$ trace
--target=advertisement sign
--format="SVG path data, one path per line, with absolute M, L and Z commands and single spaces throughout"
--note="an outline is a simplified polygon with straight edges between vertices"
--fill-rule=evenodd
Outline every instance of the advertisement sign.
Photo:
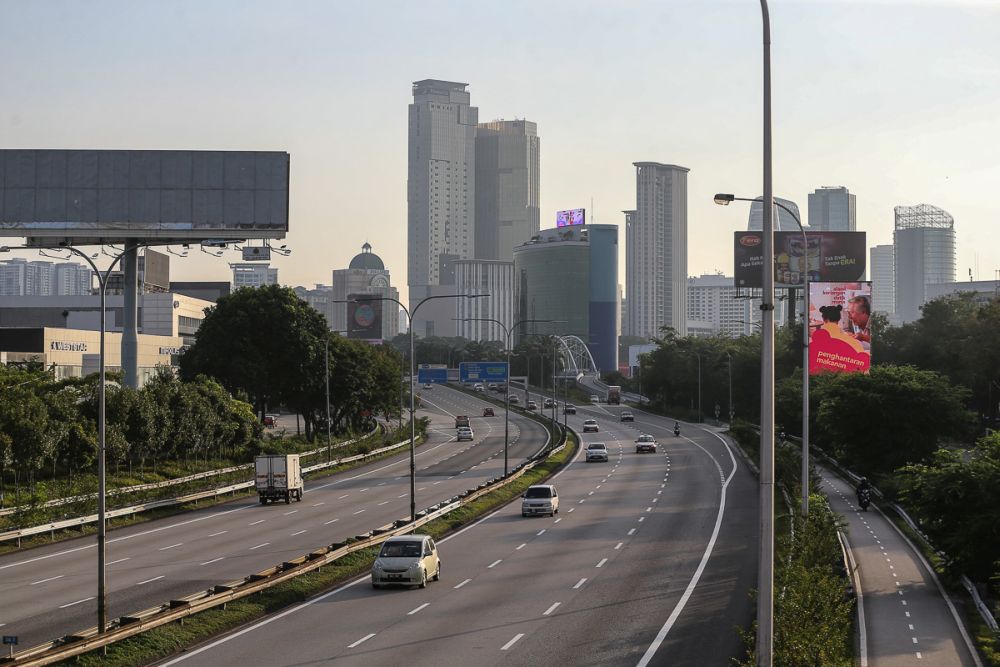
M 811 375 L 827 372 L 869 372 L 871 360 L 871 339 L 870 324 L 872 291 L 870 282 L 856 282 L 818 282 L 810 284 L 809 324 L 810 332 L 809 354 Z
M 29 245 L 51 245 L 54 238 L 79 244 L 119 242 L 129 238 L 192 243 L 208 239 L 226 240 L 283 238 L 288 233 L 289 153 L 277 151 L 120 150 L 61 150 L 2 149 L 0 153 L 0 236 L 27 237 Z
M 463 362 L 459 364 L 459 377 L 462 382 L 506 382 L 508 373 L 507 362 Z
M 802 234 L 798 232 L 774 232 L 775 288 L 783 288 L 801 286 L 803 272 L 808 272 L 809 281 L 848 282 L 863 279 L 866 267 L 865 232 L 840 232 L 818 231 L 806 233 L 807 249 L 803 244 Z M 763 248 L 762 244 L 763 236 L 761 232 L 736 232 L 734 236 L 734 278 L 736 287 L 762 288 Z
M 359 295 L 348 295 L 348 338 L 373 340 L 382 338 L 382 301 L 363 294 Z
M 562 227 L 587 224 L 585 222 L 585 209 L 572 209 L 570 210 L 557 211 L 556 218 L 556 227 Z
M 418 383 L 431 383 L 444 384 L 448 382 L 448 368 L 442 366 L 440 367 L 420 367 L 418 370 Z

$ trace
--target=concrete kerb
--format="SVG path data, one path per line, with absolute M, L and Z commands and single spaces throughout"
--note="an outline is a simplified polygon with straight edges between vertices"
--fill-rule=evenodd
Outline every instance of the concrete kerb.
M 547 440 L 545 453 L 521 465 L 519 470 L 484 487 L 479 487 L 420 511 L 416 520 L 400 519 L 355 537 L 355 543 L 338 542 L 240 579 L 215 585 L 208 589 L 170 601 L 159 606 L 123 616 L 112 622 L 112 629 L 101 635 L 95 627 L 19 652 L 12 659 L 0 657 L 0 665 L 15 665 L 19 667 L 36 667 L 53 664 L 103 647 L 206 610 L 225 605 L 325 566 L 351 553 L 377 545 L 392 536 L 406 534 L 420 527 L 515 481 L 538 464 L 566 447 L 568 433 L 564 433 L 562 443 L 548 450 L 551 439 Z

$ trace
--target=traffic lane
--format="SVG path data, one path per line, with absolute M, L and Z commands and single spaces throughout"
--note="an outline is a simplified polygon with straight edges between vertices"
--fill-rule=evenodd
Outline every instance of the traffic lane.
M 345 479 L 366 484 L 362 487 L 335 486 L 336 482 L 321 483 L 327 494 L 308 491 L 302 503 L 263 507 L 244 501 L 238 509 L 246 511 L 223 525 L 198 524 L 198 533 L 184 535 L 199 519 L 187 520 L 168 526 L 179 529 L 161 533 L 161 529 L 151 529 L 109 539 L 109 613 L 112 617 L 145 608 L 199 589 L 206 580 L 212 584 L 241 577 L 345 536 L 355 535 L 409 514 L 408 477 L 403 459 Z M 3 623 L 21 630 L 25 643 L 40 642 L 92 624 L 96 575 L 93 564 L 76 558 L 55 568 L 49 559 L 35 560 L 34 556 L 23 565 L 42 567 L 43 571 L 26 569 L 18 573 L 21 589 L 7 592 Z M 448 498 L 502 471 L 502 464 L 495 470 L 470 470 L 455 476 L 454 481 L 421 479 L 417 499 L 427 505 Z M 32 582 L 47 590 L 47 594 L 39 598 Z M 401 468 L 391 482 L 387 475 L 390 468 Z M 72 547 L 61 552 L 69 558 L 78 552 Z M 115 567 L 125 569 L 121 578 L 113 572 Z M 367 476 L 385 471 L 386 479 Z M 417 457 L 431 452 L 419 447 Z M 215 518 L 228 513 L 218 512 L 206 516 Z M 482 456 L 470 447 L 473 457 Z M 367 506 L 352 509 L 362 502 Z
M 866 513 L 857 507 L 853 487 L 821 466 L 816 466 L 822 477 L 822 488 L 830 501 L 831 508 L 847 519 L 849 541 L 859 571 L 868 641 L 867 650 L 870 664 L 878 666 L 910 665 L 919 660 L 928 664 L 947 666 L 979 666 L 978 656 L 971 650 L 953 610 L 945 600 L 922 562 L 887 519 L 872 506 Z
M 561 492 L 561 514 L 553 519 L 521 519 L 517 503 L 441 545 L 445 576 L 451 588 L 432 583 L 427 591 L 378 591 L 378 595 L 364 594 L 359 587 L 351 587 L 350 618 L 338 623 L 334 637 L 326 619 L 340 614 L 312 612 L 279 628 L 251 627 L 257 637 L 225 642 L 185 662 L 208 665 L 208 660 L 232 662 L 251 656 L 280 664 L 299 664 L 313 661 L 378 662 L 407 648 L 408 662 L 432 664 L 468 664 L 471 660 L 496 664 L 519 643 L 513 637 L 525 636 L 574 596 L 587 591 L 587 582 L 603 575 L 635 534 L 664 516 L 670 525 L 666 531 L 695 539 L 697 527 L 679 523 L 697 516 L 698 512 L 660 512 L 657 500 L 670 485 L 670 474 L 665 463 L 667 455 L 628 455 L 629 442 L 613 445 L 623 459 L 623 464 L 575 464 L 556 480 Z M 656 538 L 648 548 L 653 564 L 639 563 L 640 574 L 662 567 L 662 538 Z M 700 479 L 694 480 L 694 490 L 709 488 L 715 478 L 714 465 L 695 467 Z M 295 657 L 287 660 L 270 652 L 280 631 L 285 643 L 297 646 Z M 315 642 L 318 630 L 309 627 L 314 622 L 321 624 L 329 641 Z M 691 489 L 678 489 L 676 503 L 692 497 Z M 283 631 L 302 634 L 303 642 L 289 641 Z M 608 587 L 628 597 L 629 586 L 619 584 Z M 348 601 L 328 596 L 321 603 L 332 605 Z M 543 599 L 556 599 L 544 608 L 536 608 Z M 420 615 L 419 627 L 407 622 Z M 467 624 L 482 619 L 478 627 L 470 629 Z M 509 635 L 525 623 L 527 630 Z M 611 648 L 603 658 L 618 655 Z M 620 617 L 618 609 L 606 613 Z M 682 548 L 674 548 L 675 559 Z M 522 591 L 532 591 L 527 599 Z

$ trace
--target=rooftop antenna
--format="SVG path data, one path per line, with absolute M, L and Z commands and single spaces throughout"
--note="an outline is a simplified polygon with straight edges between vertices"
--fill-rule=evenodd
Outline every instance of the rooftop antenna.
M 591 197 L 591 204 L 592 218 L 591 222 L 592 224 L 596 224 L 596 212 L 594 208 L 594 200 L 592 195 Z

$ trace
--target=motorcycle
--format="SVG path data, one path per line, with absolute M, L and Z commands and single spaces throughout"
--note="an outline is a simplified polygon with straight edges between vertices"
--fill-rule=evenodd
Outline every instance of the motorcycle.
M 675 427 L 674 429 L 674 433 L 675 437 L 678 437 L 680 434 L 680 429 L 679 427 Z
M 857 492 L 859 506 L 866 512 L 871 502 L 871 493 L 870 489 L 862 489 Z

